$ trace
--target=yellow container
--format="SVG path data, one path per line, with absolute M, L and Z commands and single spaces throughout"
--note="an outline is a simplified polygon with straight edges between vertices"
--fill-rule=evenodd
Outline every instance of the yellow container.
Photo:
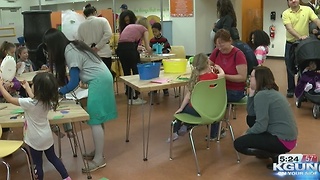
M 187 61 L 188 63 L 187 59 L 163 59 L 162 61 L 164 68 L 164 72 L 167 73 L 185 73 L 186 71 L 187 65 Z

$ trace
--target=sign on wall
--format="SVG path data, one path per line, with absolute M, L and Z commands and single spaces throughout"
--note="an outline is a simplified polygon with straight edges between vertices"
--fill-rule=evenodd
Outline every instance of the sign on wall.
M 170 13 L 171 17 L 193 17 L 194 13 L 193 7 L 193 0 L 170 0 Z

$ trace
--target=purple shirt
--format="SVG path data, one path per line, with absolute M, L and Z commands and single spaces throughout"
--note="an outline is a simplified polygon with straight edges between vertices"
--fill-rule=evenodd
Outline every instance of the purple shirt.
M 145 27 L 139 24 L 130 24 L 125 27 L 125 28 L 121 33 L 119 39 L 119 43 L 124 42 L 139 42 L 139 41 L 143 36 L 144 32 L 149 31 Z

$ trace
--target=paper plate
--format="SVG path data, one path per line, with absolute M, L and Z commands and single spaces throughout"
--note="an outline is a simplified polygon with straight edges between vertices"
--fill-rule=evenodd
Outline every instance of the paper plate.
M 72 100 L 80 99 L 78 100 L 85 98 L 89 97 L 88 96 L 88 89 L 84 89 L 79 87 L 80 88 L 77 88 L 73 93 L 69 93 L 65 95 L 66 99 L 74 99 Z
M 6 56 L 3 60 L 0 67 L 1 77 L 4 81 L 13 81 L 11 80 L 15 77 L 16 71 L 16 63 L 13 57 L 11 56 Z
M 17 75 L 20 76 L 25 70 L 25 65 L 26 67 L 25 62 L 21 62 L 21 66 L 20 67 L 17 71 Z

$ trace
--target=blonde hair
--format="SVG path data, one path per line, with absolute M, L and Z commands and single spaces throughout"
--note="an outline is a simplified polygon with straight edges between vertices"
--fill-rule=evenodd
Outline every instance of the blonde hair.
M 138 24 L 142 25 L 148 29 L 149 25 L 149 23 L 147 19 L 148 18 L 142 17 L 141 17 L 137 20 L 136 24 Z
M 201 72 L 207 69 L 209 65 L 208 62 L 208 56 L 203 53 L 198 53 L 200 54 L 195 55 L 193 60 L 192 65 L 195 68 L 192 71 L 189 82 L 188 81 L 187 87 L 191 93 L 195 85 L 199 80 L 199 78 L 200 72 Z

